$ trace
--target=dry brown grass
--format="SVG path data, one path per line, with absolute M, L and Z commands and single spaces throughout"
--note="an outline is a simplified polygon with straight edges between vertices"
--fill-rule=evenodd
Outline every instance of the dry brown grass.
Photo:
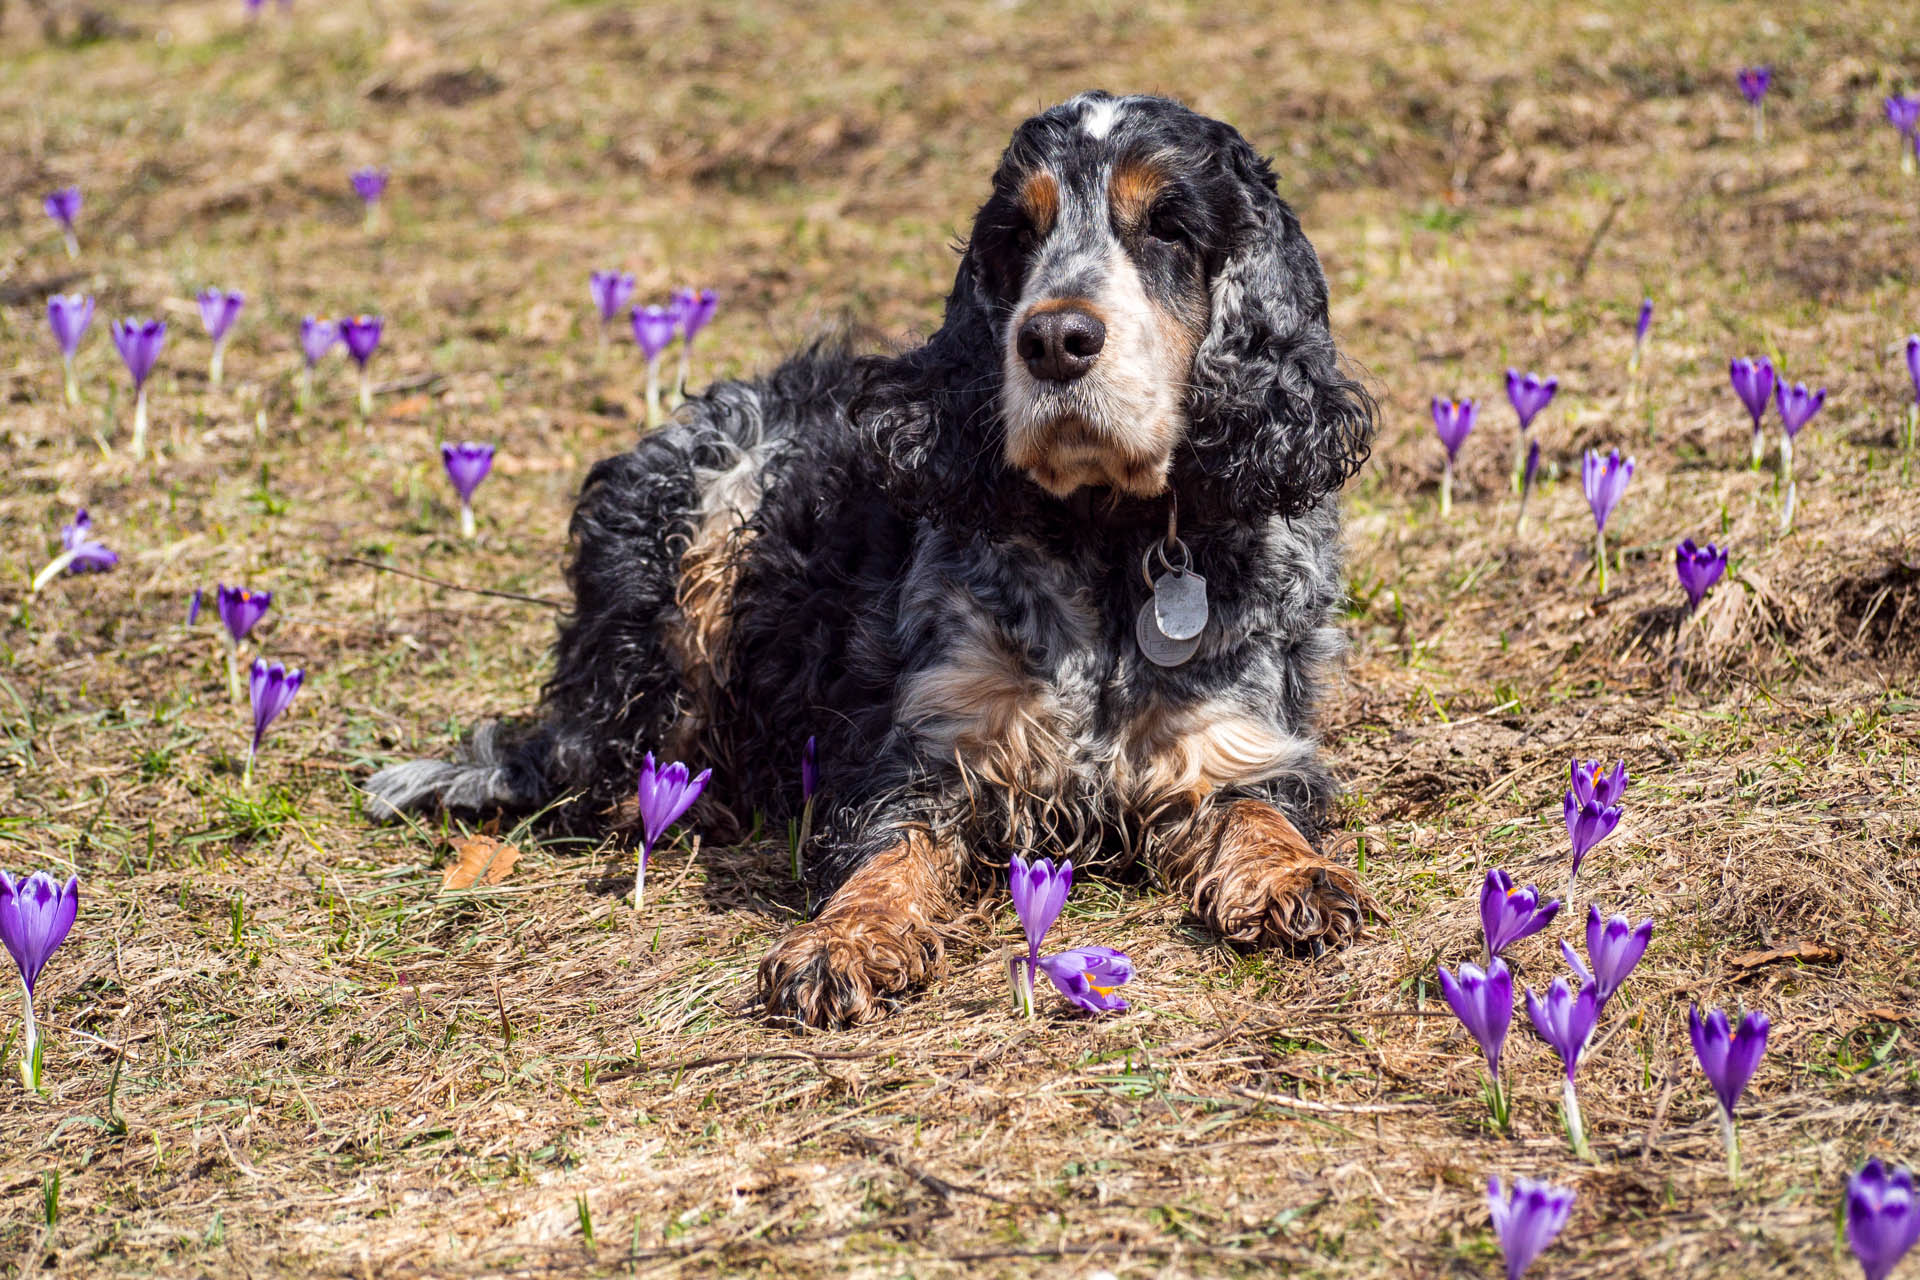
M 1920 322 L 1913 272 L 1918 183 L 1899 177 L 1877 99 L 1920 71 L 1920 33 L 1889 5 L 1459 7 L 983 6 L 679 6 L 299 2 L 248 31 L 224 0 L 63 12 L 53 44 L 17 5 L 2 16 L 0 386 L 6 447 L 0 667 L 0 865 L 74 867 L 86 884 L 81 924 L 42 986 L 53 1037 L 44 1099 L 0 1086 L 0 1272 L 196 1276 L 602 1273 L 1490 1275 L 1497 1270 L 1480 1191 L 1487 1173 L 1547 1175 L 1579 1187 L 1574 1220 L 1540 1275 L 1847 1275 L 1833 1220 L 1843 1174 L 1868 1151 L 1913 1160 L 1920 692 L 1920 497 L 1893 436 L 1905 387 L 1897 342 Z M 500 886 L 443 894 L 447 829 L 372 830 L 355 815 L 354 778 L 534 696 L 549 611 L 367 571 L 351 555 L 510 592 L 556 597 L 568 498 L 588 462 L 631 439 L 638 387 L 630 356 L 596 369 L 583 283 L 589 268 L 623 262 L 649 296 L 691 279 L 723 292 L 703 370 L 748 368 L 842 316 L 898 336 L 929 326 L 962 228 L 1009 127 L 1032 108 L 1092 84 L 1177 92 L 1271 148 L 1334 281 L 1337 328 L 1383 400 L 1379 453 L 1352 495 L 1354 656 L 1327 730 L 1351 789 L 1344 822 L 1393 921 L 1317 962 L 1235 956 L 1186 927 L 1174 902 L 1133 888 L 1086 884 L 1060 936 L 1125 946 L 1141 964 L 1133 1013 L 1110 1021 L 1008 1018 L 998 955 L 1014 931 L 1004 906 L 959 946 L 935 989 L 877 1029 L 803 1036 L 756 1019 L 750 980 L 771 939 L 801 910 L 779 841 L 664 853 L 643 920 L 621 906 L 625 856 L 510 832 L 526 855 Z M 1433 972 L 1476 951 L 1471 892 L 1489 865 L 1558 885 L 1560 782 L 1569 753 L 1629 760 L 1631 816 L 1584 871 L 1583 896 L 1659 921 L 1654 943 L 1582 1074 L 1599 1163 L 1574 1163 L 1556 1132 L 1550 1053 L 1516 1028 L 1514 1136 L 1486 1127 L 1471 1046 L 1438 1001 Z M 1641 463 L 1615 527 L 1616 589 L 1596 603 L 1578 479 L 1551 481 L 1522 539 L 1503 489 L 1511 420 L 1493 403 L 1467 450 L 1452 524 L 1436 520 L 1430 394 L 1498 395 L 1506 363 L 1557 372 L 1566 388 L 1541 425 L 1551 466 L 1575 477 L 1580 448 L 1620 444 Z M 188 590 L 219 579 L 277 591 L 260 647 L 312 672 L 248 796 L 238 786 L 243 736 L 208 631 L 179 625 Z M 1749 473 L 1725 358 L 1762 350 L 1834 394 L 1802 442 L 1799 528 L 1781 538 L 1769 479 Z M 1777 1035 L 1745 1110 L 1748 1185 L 1729 1187 L 1683 1023 L 1689 998 L 1766 1007 Z M 337 363 L 311 415 L 291 406 L 298 315 L 363 308 L 389 316 L 380 413 L 362 427 Z M 154 400 L 163 461 L 138 467 L 94 444 L 125 424 L 105 319 L 159 310 L 175 324 Z M 1731 541 L 1736 565 L 1675 665 L 1671 543 L 1682 535 Z M 471 435 L 501 444 L 476 547 L 459 545 L 432 443 Z M 90 406 L 66 413 L 41 305 L 54 287 L 95 292 L 102 311 L 81 363 Z M 86 503 L 121 569 L 23 597 L 60 521 Z M 208 393 L 191 293 L 210 282 L 249 291 L 224 391 Z M 1751 149 L 1730 72 L 1763 56 L 1782 68 L 1768 146 Z M 69 264 L 37 211 L 41 193 L 66 180 L 87 187 L 83 258 Z M 385 231 L 363 235 L 344 173 L 368 161 L 395 168 Z M 1660 309 L 1641 391 L 1624 380 L 1633 305 L 1646 292 Z M 1545 983 L 1563 927 L 1516 949 L 1525 982 Z M 1806 942 L 1836 958 L 1741 967 L 1741 954 Z M 42 1222 L 42 1179 L 59 1173 L 59 1224 Z

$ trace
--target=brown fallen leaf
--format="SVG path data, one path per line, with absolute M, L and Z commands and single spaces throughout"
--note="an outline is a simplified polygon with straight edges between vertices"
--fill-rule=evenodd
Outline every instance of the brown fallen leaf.
M 472 835 L 454 842 L 455 860 L 443 870 L 442 891 L 469 889 L 477 883 L 496 885 L 505 879 L 521 855 L 517 847 L 489 835 Z
M 1729 958 L 1729 964 L 1736 969 L 1751 970 L 1776 961 L 1795 960 L 1807 963 L 1833 963 L 1841 958 L 1840 950 L 1827 944 L 1809 941 L 1803 941 L 1781 947 L 1738 954 Z

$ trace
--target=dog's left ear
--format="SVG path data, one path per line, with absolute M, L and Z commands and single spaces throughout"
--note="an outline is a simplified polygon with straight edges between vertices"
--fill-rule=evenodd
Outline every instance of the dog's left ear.
M 1343 373 L 1329 327 L 1327 284 L 1316 254 L 1290 208 L 1280 199 L 1272 169 L 1237 132 L 1222 124 L 1215 145 L 1244 202 L 1243 217 L 1211 279 L 1211 326 L 1195 353 L 1191 376 L 1189 443 L 1196 484 L 1184 486 L 1233 517 L 1301 515 L 1354 476 L 1367 459 L 1374 426 L 1374 402 L 1362 386 Z

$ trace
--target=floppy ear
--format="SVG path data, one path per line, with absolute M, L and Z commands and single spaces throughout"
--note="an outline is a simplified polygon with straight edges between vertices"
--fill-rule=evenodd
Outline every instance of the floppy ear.
M 849 407 L 849 415 L 888 497 L 903 513 L 949 526 L 983 527 L 1019 490 L 1005 482 L 997 404 L 1001 374 L 994 341 L 995 321 L 981 283 L 972 248 L 962 258 L 940 330 L 920 349 L 873 361 Z
M 1180 461 L 1189 472 L 1182 487 L 1225 518 L 1301 515 L 1356 474 L 1368 457 L 1374 424 L 1374 403 L 1363 387 L 1343 373 L 1329 327 L 1327 287 L 1319 261 L 1290 208 L 1279 198 L 1272 170 L 1237 132 L 1221 125 L 1220 151 L 1245 200 L 1244 217 L 1211 281 L 1211 325 L 1196 352 L 1191 372 L 1189 451 Z

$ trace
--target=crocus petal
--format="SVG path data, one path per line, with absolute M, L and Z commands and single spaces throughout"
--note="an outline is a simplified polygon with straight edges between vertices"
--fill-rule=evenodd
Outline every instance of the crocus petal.
M 219 618 L 233 643 L 238 644 L 269 611 L 273 593 L 217 584 L 216 589 L 216 607 Z
M 1505 1259 L 1507 1280 L 1518 1280 L 1564 1228 L 1569 1218 L 1575 1195 L 1573 1191 L 1524 1178 L 1516 1179 L 1511 1194 L 1506 1191 L 1498 1177 L 1492 1177 L 1488 1186 L 1488 1203 L 1493 1226 Z
M 493 463 L 495 450 L 491 444 L 466 441 L 456 444 L 443 442 L 441 446 L 444 467 L 462 502 L 469 502 L 480 484 L 487 476 Z
M 47 873 L 37 872 L 17 882 L 0 871 L 0 942 L 14 961 L 30 996 L 49 958 L 67 936 L 76 917 L 78 905 L 78 877 L 71 877 L 63 886 Z
M 669 309 L 658 306 L 635 307 L 631 313 L 631 325 L 635 340 L 646 359 L 650 362 L 657 358 L 673 340 L 678 318 Z
M 1124 953 L 1107 947 L 1083 947 L 1040 959 L 1037 964 L 1061 994 L 1080 1007 L 1091 1012 L 1123 1012 L 1128 1006 L 1126 1001 L 1115 993 L 1116 989 L 1131 980 L 1135 971 L 1132 962 Z
M 1920 1206 L 1916 1205 L 1912 1174 L 1905 1167 L 1889 1171 L 1877 1158 L 1871 1159 L 1849 1179 L 1846 1206 L 1846 1228 L 1849 1245 L 1860 1264 L 1866 1280 L 1886 1280 L 1920 1237 Z
M 1452 1010 L 1480 1046 L 1490 1073 L 1497 1078 L 1501 1053 L 1510 1025 L 1513 1009 L 1512 975 L 1504 962 L 1496 957 L 1485 971 L 1472 964 L 1462 964 L 1458 978 L 1443 967 L 1437 971 L 1443 995 Z

